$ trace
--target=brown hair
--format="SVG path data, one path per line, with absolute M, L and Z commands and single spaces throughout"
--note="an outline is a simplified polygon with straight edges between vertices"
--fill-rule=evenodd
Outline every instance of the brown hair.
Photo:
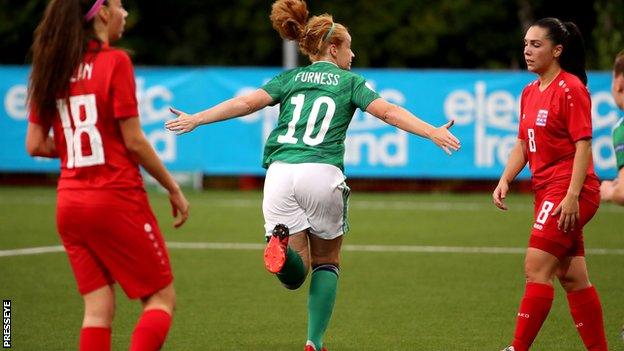
M 35 106 L 41 118 L 46 119 L 53 117 L 56 109 L 56 98 L 67 96 L 71 77 L 82 60 L 89 39 L 95 38 L 93 27 L 93 20 L 85 21 L 84 16 L 93 4 L 94 0 L 51 0 L 46 8 L 43 18 L 34 32 L 34 41 L 32 45 L 32 70 L 29 81 L 28 98 L 30 104 Z
M 273 28 L 278 31 L 280 35 L 283 39 L 294 40 L 298 41 L 300 51 L 309 57 L 312 61 L 316 61 L 330 44 L 339 45 L 346 39 L 348 32 L 347 28 L 339 23 L 335 23 L 332 16 L 328 14 L 312 17 L 308 20 L 309 13 L 305 1 L 301 0 L 278 0 L 273 3 L 270 18 Z
M 613 72 L 615 77 L 617 77 L 620 75 L 624 75 L 624 50 L 621 50 L 616 56 L 615 61 L 614 59 Z

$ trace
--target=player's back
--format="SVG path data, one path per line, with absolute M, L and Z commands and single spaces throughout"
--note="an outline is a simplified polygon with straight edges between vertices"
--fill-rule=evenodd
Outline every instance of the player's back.
M 366 87 L 364 78 L 349 71 L 341 69 L 331 62 L 319 61 L 310 65 L 284 72 L 263 87 L 273 97 L 275 102 L 281 103 L 278 124 L 269 137 L 265 150 L 264 167 L 274 161 L 281 161 L 293 163 L 311 162 L 332 164 L 343 169 L 344 145 L 347 128 L 357 107 L 365 110 L 367 105 L 379 95 Z
M 110 48 L 105 44 L 99 49 L 95 48 L 96 44 L 92 42 L 89 51 L 71 79 L 68 98 L 57 100 L 58 117 L 54 119 L 53 125 L 55 141 L 61 162 L 61 175 L 58 186 L 59 190 L 64 189 L 117 189 L 142 188 L 142 180 L 137 163 L 131 157 L 124 143 L 119 124 L 119 119 L 138 116 L 136 95 L 132 64 L 127 54 L 119 49 Z

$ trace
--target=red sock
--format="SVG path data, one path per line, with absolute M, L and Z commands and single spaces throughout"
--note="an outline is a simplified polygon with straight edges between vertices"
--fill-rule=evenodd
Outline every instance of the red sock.
M 111 328 L 97 327 L 82 327 L 80 334 L 80 342 L 79 351 L 111 351 Z
M 600 300 L 594 286 L 577 291 L 569 292 L 567 295 L 569 306 L 575 325 L 587 349 L 593 351 L 607 351 L 607 344 L 605 334 L 602 310 Z
M 521 301 L 516 324 L 513 345 L 516 351 L 527 351 L 532 344 L 549 312 L 554 298 L 554 289 L 551 285 L 527 282 L 525 293 Z
M 144 311 L 138 322 L 132 335 L 130 351 L 155 351 L 160 349 L 164 343 L 170 327 L 172 318 L 170 314 L 163 310 L 157 309 Z

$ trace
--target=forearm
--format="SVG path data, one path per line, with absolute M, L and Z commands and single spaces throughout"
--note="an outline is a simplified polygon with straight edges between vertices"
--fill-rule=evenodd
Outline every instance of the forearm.
M 58 154 L 54 140 L 51 136 L 47 136 L 44 143 L 40 144 L 38 148 L 36 150 L 36 154 L 32 154 L 32 156 L 35 156 L 51 158 L 58 158 Z
M 198 120 L 198 125 L 208 124 L 233 118 L 235 117 L 247 115 L 257 110 L 247 101 L 241 97 L 237 97 L 225 101 L 213 107 L 195 114 L 194 115 Z
M 568 194 L 575 196 L 579 196 L 586 177 L 587 171 L 588 166 L 591 159 L 591 140 L 580 140 L 576 142 L 576 150 L 573 163 L 573 167 L 571 181 L 568 190 Z
M 380 118 L 387 123 L 407 132 L 418 135 L 422 137 L 428 138 L 435 127 L 415 116 L 404 108 L 397 105 L 391 104 Z
M 613 191 L 611 201 L 619 205 L 624 205 L 624 168 L 621 168 L 618 173 L 618 177 L 613 183 Z
M 139 141 L 129 149 L 130 152 L 134 158 L 153 178 L 157 180 L 159 184 L 163 186 L 169 193 L 173 193 L 179 190 L 179 186 L 171 175 L 166 169 L 147 139 L 143 138 L 143 140 Z
M 49 133 L 49 128 L 45 128 L 39 124 L 29 123 L 27 129 L 25 144 L 28 154 L 33 156 L 53 158 L 57 158 L 58 154 L 53 137 Z
M 510 154 L 509 158 L 503 173 L 500 179 L 507 182 L 507 183 L 511 183 L 522 170 L 525 166 L 527 162 L 524 152 L 524 146 L 523 141 L 519 139 L 516 143 Z

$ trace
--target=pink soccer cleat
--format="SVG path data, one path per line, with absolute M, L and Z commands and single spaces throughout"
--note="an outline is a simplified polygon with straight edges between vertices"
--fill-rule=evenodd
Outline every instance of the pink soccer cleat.
M 287 226 L 283 224 L 277 224 L 274 229 L 264 252 L 264 258 L 265 268 L 272 273 L 278 273 L 282 268 L 286 260 L 287 248 L 288 244 L 289 230 Z

